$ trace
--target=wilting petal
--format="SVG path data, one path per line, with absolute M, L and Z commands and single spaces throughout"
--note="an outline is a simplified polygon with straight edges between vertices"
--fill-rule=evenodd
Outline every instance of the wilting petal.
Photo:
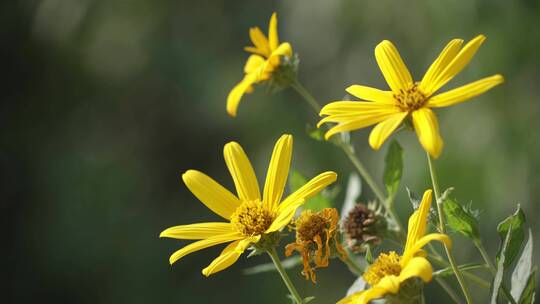
M 433 90 L 436 84 L 434 81 L 443 71 L 459 52 L 463 41 L 462 39 L 452 39 L 446 46 L 435 61 L 434 61 L 425 74 L 420 84 L 420 88 L 422 92 L 428 96 L 435 92 Z
M 225 161 L 233 179 L 239 198 L 243 201 L 253 201 L 260 200 L 260 193 L 256 175 L 248 158 L 241 146 L 235 142 L 228 142 L 224 148 L 224 155 Z
M 209 266 L 202 270 L 203 275 L 208 276 L 218 272 L 227 268 L 236 262 L 240 256 L 251 243 L 257 243 L 261 236 L 255 236 L 245 239 L 236 241 L 228 245 L 221 253 L 217 258 L 213 260 Z
M 375 54 L 377 62 L 383 75 L 393 92 L 398 93 L 400 89 L 407 89 L 413 84 L 412 78 L 399 53 L 395 47 L 390 41 L 385 40 L 379 43 L 375 49 Z
M 229 220 L 233 212 L 240 206 L 240 202 L 237 197 L 212 179 L 203 173 L 195 170 L 187 170 L 182 176 L 183 181 L 191 192 L 204 204 L 211 210 L 217 214 Z
M 290 204 L 294 203 L 301 199 L 307 200 L 318 193 L 326 187 L 336 181 L 337 177 L 337 173 L 330 171 L 322 173 L 312 179 L 303 186 L 290 195 L 280 204 L 278 208 L 278 212 L 283 212 L 283 210 L 288 209 Z
M 443 86 L 460 72 L 470 61 L 486 38 L 485 36 L 479 35 L 473 39 L 462 48 L 459 52 L 446 67 L 443 71 L 439 73 L 437 77 L 431 81 L 429 86 L 431 94 L 433 93 Z
M 437 118 L 433 112 L 433 111 L 428 108 L 422 108 L 412 112 L 412 116 L 413 124 L 419 140 L 424 149 L 433 157 L 436 158 L 439 156 L 442 151 L 443 145 L 443 141 L 441 137 L 439 132 L 439 128 Z
M 268 34 L 269 44 L 270 50 L 273 51 L 278 47 L 279 43 L 277 27 L 277 14 L 274 12 L 271 17 L 269 25 L 269 30 Z
M 245 93 L 249 93 L 252 89 L 252 85 L 256 82 L 257 77 L 255 73 L 247 74 L 240 83 L 239 83 L 232 89 L 227 98 L 227 104 L 226 108 L 229 115 L 233 117 L 236 117 L 238 107 L 242 97 Z
M 179 239 L 202 239 L 209 238 L 226 233 L 230 233 L 233 229 L 232 225 L 230 223 L 216 222 L 208 222 L 206 223 L 200 223 L 184 225 L 176 226 L 168 228 L 160 233 L 160 237 L 165 237 Z
M 175 252 L 170 256 L 169 260 L 170 264 L 172 264 L 181 258 L 189 254 L 212 246 L 237 240 L 244 237 L 236 232 L 225 234 L 216 236 L 202 240 L 194 242 L 186 246 Z
M 384 91 L 377 89 L 365 86 L 357 85 L 352 85 L 345 90 L 350 94 L 354 96 L 363 100 L 388 104 L 394 104 L 394 96 L 393 98 L 394 93 L 391 91 Z
M 432 201 L 432 191 L 433 190 L 429 189 L 424 192 L 419 208 L 410 216 L 408 224 L 408 230 L 406 243 L 404 251 L 404 256 L 412 249 L 419 239 L 425 235 L 427 223 Z
M 477 96 L 483 93 L 497 85 L 504 82 L 504 78 L 500 75 L 494 75 L 457 88 L 440 94 L 433 97 L 429 99 L 428 107 L 444 107 L 454 105 L 460 103 Z
M 289 203 L 283 208 L 279 208 L 277 217 L 272 223 L 270 227 L 267 229 L 266 233 L 270 233 L 281 229 L 290 223 L 292 219 L 296 213 L 296 211 L 299 207 L 305 203 L 304 199 L 301 198 L 293 202 Z
M 266 205 L 268 209 L 273 210 L 281 200 L 285 188 L 290 166 L 293 143 L 293 137 L 287 134 L 282 136 L 276 143 L 268 169 L 263 196 L 263 201 Z
M 410 259 L 401 272 L 398 279 L 402 283 L 410 278 L 417 277 L 421 279 L 425 282 L 431 281 L 433 273 L 432 267 L 428 260 L 422 257 L 415 257 Z
M 369 137 L 369 141 L 370 145 L 373 149 L 378 150 L 386 140 L 402 122 L 408 114 L 407 112 L 402 112 L 387 118 L 376 126 L 373 129 Z

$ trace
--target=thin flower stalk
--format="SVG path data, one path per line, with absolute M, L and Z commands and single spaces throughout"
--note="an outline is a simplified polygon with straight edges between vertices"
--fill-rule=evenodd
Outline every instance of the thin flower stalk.
M 429 169 L 432 182 L 433 189 L 436 201 L 437 211 L 439 219 L 439 225 L 438 229 L 440 233 L 445 234 L 445 220 L 442 205 L 441 199 L 437 177 L 432 159 L 428 151 L 427 156 Z M 466 300 L 468 304 L 472 303 L 472 299 L 469 292 L 460 270 L 459 269 L 451 252 L 449 247 L 447 244 L 443 244 L 449 262 L 452 269 L 461 288 Z

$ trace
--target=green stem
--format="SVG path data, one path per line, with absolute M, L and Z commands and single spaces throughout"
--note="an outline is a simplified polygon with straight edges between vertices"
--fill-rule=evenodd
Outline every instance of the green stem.
M 303 304 L 304 302 L 302 298 L 297 291 L 282 265 L 275 248 L 272 248 L 267 251 L 273 262 L 276 267 L 276 268 L 292 296 L 297 304 Z
M 432 158 L 429 154 L 427 154 L 428 164 L 432 182 L 433 190 L 435 195 L 436 203 L 439 219 L 439 232 L 445 234 L 445 221 L 443 212 L 442 203 L 440 200 L 440 193 L 436 174 Z M 461 288 L 464 295 L 467 303 L 470 304 L 472 303 L 472 299 L 466 285 L 460 270 L 458 268 L 454 258 L 449 248 L 446 244 L 443 244 L 448 260 L 453 271 Z
M 452 288 L 444 279 L 440 278 L 435 278 L 436 282 L 447 292 L 452 300 L 457 304 L 461 304 L 461 301 L 455 292 Z
M 387 198 L 369 173 L 366 168 L 356 155 L 352 146 L 342 140 L 339 140 L 338 145 L 347 156 L 358 172 L 371 189 L 375 195 L 384 206 L 391 217 L 398 227 L 398 232 L 402 237 L 404 234 L 403 226 L 393 207 L 393 198 L 389 197 Z M 310 105 L 317 115 L 320 113 L 321 109 L 320 105 L 315 99 L 299 81 L 295 80 L 290 86 Z
M 491 273 L 493 277 L 496 275 L 496 269 L 491 260 L 483 244 L 480 239 L 476 239 L 475 238 L 474 243 L 476 247 L 480 253 L 484 261 L 489 268 Z M 504 283 L 501 283 L 501 288 L 506 299 L 512 304 L 516 304 L 516 303 L 515 299 L 514 299 Z
M 295 80 L 291 85 L 292 88 L 296 90 L 296 92 L 302 96 L 304 100 L 308 103 L 317 114 L 317 116 L 320 112 L 322 108 L 312 95 L 305 88 L 298 80 Z

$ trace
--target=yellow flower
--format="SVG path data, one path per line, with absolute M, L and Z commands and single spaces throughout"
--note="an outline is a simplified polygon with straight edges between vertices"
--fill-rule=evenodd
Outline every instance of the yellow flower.
M 455 39 L 450 41 L 438 57 L 429 68 L 420 82 L 414 82 L 408 70 L 394 45 L 389 40 L 382 41 L 375 49 L 375 57 L 385 79 L 392 91 L 385 91 L 359 85 L 353 85 L 347 88 L 347 92 L 365 101 L 338 101 L 328 104 L 321 110 L 320 115 L 328 115 L 319 122 L 319 126 L 324 123 L 330 122 L 339 123 L 326 133 L 326 139 L 339 132 L 355 130 L 377 124 L 373 129 L 369 138 L 369 142 L 372 148 L 377 150 L 402 122 L 406 118 L 410 117 L 419 140 L 424 149 L 433 157 L 439 157 L 443 147 L 443 141 L 439 133 L 438 119 L 431 108 L 446 107 L 460 103 L 481 94 L 504 81 L 502 75 L 494 75 L 437 95 L 434 94 L 462 70 L 469 62 L 485 39 L 482 34 L 473 39 L 462 48 L 463 39 Z
M 253 46 L 245 47 L 244 50 L 253 54 L 248 59 L 244 68 L 245 76 L 230 92 L 227 99 L 227 111 L 232 117 L 236 116 L 238 106 L 242 97 L 245 93 L 249 93 L 253 91 L 253 84 L 260 83 L 271 79 L 273 71 L 280 65 L 282 56 L 291 57 L 293 52 L 290 44 L 286 42 L 279 44 L 277 28 L 277 16 L 275 12 L 271 17 L 269 25 L 268 39 L 258 27 L 251 28 L 249 33 Z
M 338 304 L 345 304 L 349 303 L 362 304 L 366 304 L 370 301 L 376 299 L 381 298 L 388 294 L 397 294 L 401 285 L 410 278 L 419 278 L 424 282 L 429 282 L 432 278 L 433 270 L 431 265 L 425 257 L 425 253 L 422 249 L 425 245 L 434 240 L 443 242 L 450 247 L 451 241 L 447 235 L 438 233 L 426 234 L 427 220 L 429 215 L 432 198 L 432 190 L 427 190 L 424 194 L 419 208 L 412 215 L 409 219 L 408 233 L 405 248 L 403 253 L 400 257 L 396 252 L 382 253 L 363 275 L 363 279 L 371 286 L 368 290 L 358 292 L 345 298 L 338 302 Z
M 296 229 L 296 238 L 295 242 L 287 245 L 285 255 L 290 256 L 294 251 L 298 251 L 302 255 L 303 267 L 303 274 L 306 280 L 311 278 L 312 283 L 316 283 L 316 278 L 315 269 L 328 266 L 332 247 L 339 253 L 342 259 L 346 259 L 346 253 L 342 247 L 338 239 L 337 232 L 339 217 L 337 210 L 334 208 L 325 208 L 319 212 L 313 212 L 309 209 L 302 212 L 298 219 L 293 222 Z M 310 264 L 313 259 L 314 267 Z
M 291 160 L 293 139 L 291 135 L 283 135 L 276 143 L 269 166 L 264 187 L 262 198 L 254 171 L 248 158 L 239 144 L 235 142 L 231 142 L 225 145 L 224 150 L 225 161 L 233 179 L 238 196 L 233 194 L 205 174 L 195 170 L 189 170 L 182 175 L 183 181 L 191 192 L 204 204 L 216 214 L 227 220 L 227 222 L 211 222 L 177 226 L 166 229 L 159 236 L 164 237 L 191 240 L 199 240 L 188 245 L 173 253 L 169 260 L 171 264 L 190 253 L 223 243 L 231 242 L 211 264 L 201 271 L 206 277 L 231 266 L 250 245 L 257 242 L 266 235 L 280 230 L 288 224 L 295 214 L 297 208 L 308 199 L 336 180 L 337 176 L 334 172 L 325 172 L 312 179 L 305 185 L 281 201 L 286 183 Z

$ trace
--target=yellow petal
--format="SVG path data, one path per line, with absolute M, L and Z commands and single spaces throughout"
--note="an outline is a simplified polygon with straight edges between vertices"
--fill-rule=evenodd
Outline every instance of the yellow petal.
M 270 51 L 269 44 L 267 39 L 261 30 L 257 27 L 252 27 L 254 28 L 250 28 L 250 32 L 249 33 L 251 40 L 253 44 L 265 57 L 269 57 Z
M 407 89 L 413 84 L 412 78 L 399 53 L 395 47 L 390 41 L 384 40 L 375 47 L 375 56 L 380 69 L 383 75 L 393 92 L 398 93 L 400 89 Z
M 241 146 L 235 142 L 228 142 L 224 148 L 224 156 L 226 164 L 232 177 L 239 197 L 243 201 L 253 201 L 260 200 L 260 193 L 256 175 L 248 158 Z
M 368 304 L 370 301 L 384 297 L 388 293 L 396 294 L 399 290 L 400 284 L 398 277 L 391 275 L 390 276 L 386 276 L 382 278 L 380 282 L 376 285 L 365 291 L 359 296 L 357 304 Z
M 419 253 L 422 254 L 422 248 L 427 244 L 432 241 L 438 241 L 444 243 L 447 247 L 451 247 L 452 243 L 448 235 L 437 233 L 433 233 L 424 236 L 419 239 L 414 243 L 413 247 L 406 251 L 405 252 L 401 260 L 402 265 L 406 265 L 409 260 L 415 256 L 418 256 Z
M 443 145 L 443 141 L 439 133 L 439 128 L 437 118 L 432 110 L 428 108 L 421 108 L 412 112 L 412 117 L 414 128 L 417 134 L 419 141 L 423 147 L 432 157 L 437 158 L 442 151 Z
M 240 202 L 237 197 L 212 179 L 203 173 L 195 170 L 187 170 L 182 176 L 183 181 L 191 192 L 204 204 L 215 213 L 226 219 L 229 219 L 233 212 L 240 206 Z
M 406 243 L 404 251 L 404 256 L 412 249 L 419 239 L 425 235 L 427 223 L 432 201 L 432 191 L 433 190 L 429 189 L 424 192 L 419 208 L 410 216 L 408 224 L 408 230 Z
M 494 75 L 457 88 L 440 94 L 430 98 L 429 101 L 428 106 L 433 107 L 444 107 L 454 105 L 460 103 L 477 96 L 483 93 L 497 85 L 504 82 L 504 78 L 500 75 Z
M 390 113 L 379 113 L 371 115 L 360 116 L 353 120 L 347 120 L 333 127 L 327 132 L 325 134 L 325 139 L 328 140 L 332 136 L 340 132 L 343 132 L 355 130 L 367 127 L 374 124 L 378 123 L 396 115 L 396 113 Z M 322 120 L 325 122 L 328 121 L 332 121 L 332 118 L 335 118 L 335 115 Z
M 160 233 L 160 237 L 165 237 L 179 239 L 201 239 L 210 238 L 214 236 L 230 232 L 233 230 L 231 223 L 215 222 L 208 222 L 206 223 L 200 223 L 185 225 L 176 226 L 168 228 Z
M 263 202 L 269 210 L 274 210 L 274 209 L 280 201 L 282 197 L 288 176 L 291 159 L 293 143 L 293 139 L 291 135 L 285 134 L 276 142 L 268 169 L 267 175 L 264 188 L 263 198 Z
M 364 291 L 359 291 L 361 292 L 354 293 L 344 298 L 337 302 L 337 304 L 357 304 L 359 300 L 360 297 Z
M 276 218 L 272 223 L 270 227 L 266 231 L 266 233 L 269 233 L 281 230 L 283 228 L 289 224 L 295 215 L 297 209 L 305 203 L 305 200 L 301 198 L 291 203 L 287 204 L 286 208 L 281 208 L 278 210 L 278 214 Z
M 425 74 L 420 84 L 420 88 L 422 92 L 428 96 L 430 96 L 433 92 L 435 82 L 434 81 L 443 71 L 459 52 L 463 41 L 462 39 L 452 39 L 446 46 L 435 61 L 434 61 Z
M 486 37 L 482 35 L 478 35 L 463 47 L 459 52 L 437 77 L 430 82 L 429 86 L 431 94 L 433 93 L 443 86 L 460 72 L 470 61 L 486 38 Z
M 384 91 L 377 89 L 365 86 L 357 85 L 352 85 L 345 90 L 350 94 L 360 99 L 370 101 L 383 103 L 390 104 L 394 104 L 393 92 L 389 91 Z
M 405 281 L 410 278 L 417 277 L 421 279 L 426 283 L 431 281 L 433 273 L 432 267 L 428 260 L 422 257 L 415 257 L 410 260 L 402 270 L 398 278 L 399 282 L 403 283 Z
M 273 51 L 269 57 L 268 61 L 270 62 L 270 66 L 275 67 L 279 65 L 281 60 L 281 56 L 290 57 L 292 56 L 292 48 L 290 44 L 286 42 L 285 42 L 281 44 Z
M 329 103 L 322 108 L 320 112 L 319 116 L 328 115 L 349 114 L 360 115 L 366 111 L 373 111 L 377 110 L 382 111 L 396 113 L 395 106 L 393 105 L 383 104 L 371 102 L 353 101 L 335 101 Z
M 387 118 L 376 126 L 373 129 L 369 137 L 369 141 L 370 145 L 373 149 L 378 150 L 386 140 L 402 122 L 408 114 L 407 112 L 402 112 Z
M 247 53 L 248 52 L 259 55 L 266 57 L 268 56 L 268 53 L 255 47 L 251 46 L 246 46 L 248 47 L 244 47 L 244 49 Z
M 244 72 L 247 74 L 255 72 L 259 72 L 257 70 L 264 64 L 266 60 L 261 56 L 257 55 L 251 55 L 246 62 L 245 66 L 244 67 Z
M 207 276 L 207 277 L 229 267 L 237 261 L 240 256 L 251 243 L 257 243 L 261 236 L 257 236 L 241 240 L 236 241 L 228 245 L 221 253 L 217 258 L 213 260 L 209 266 L 202 270 L 203 275 Z
M 170 256 L 169 261 L 171 265 L 178 260 L 183 257 L 190 253 L 204 249 L 213 246 L 220 244 L 237 240 L 244 237 L 236 232 L 232 232 L 234 233 L 229 233 L 216 236 L 202 240 L 194 242 L 186 246 L 175 252 Z
M 238 107 L 242 97 L 244 94 L 250 92 L 251 87 L 255 82 L 257 78 L 255 74 L 247 74 L 243 79 L 243 80 L 234 87 L 229 94 L 227 98 L 227 103 L 226 107 L 227 111 L 230 116 L 234 117 L 236 116 Z
M 318 193 L 326 187 L 336 181 L 337 177 L 337 173 L 330 171 L 322 173 L 312 179 L 303 186 L 290 195 L 280 204 L 278 208 L 278 212 L 282 212 L 290 207 L 288 206 L 294 203 L 301 199 L 307 200 Z
M 269 40 L 269 46 L 271 51 L 275 50 L 278 47 L 279 43 L 277 27 L 277 14 L 274 12 L 271 17 L 269 25 L 269 30 L 268 34 Z

